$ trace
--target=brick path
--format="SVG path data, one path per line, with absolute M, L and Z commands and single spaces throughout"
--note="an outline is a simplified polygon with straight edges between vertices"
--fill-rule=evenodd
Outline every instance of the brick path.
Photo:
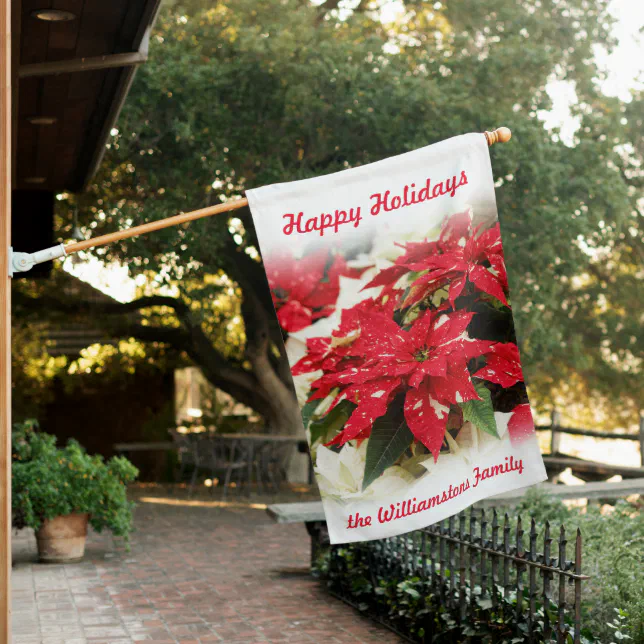
M 306 571 L 309 560 L 309 541 L 304 526 L 282 526 L 271 523 L 263 510 L 238 507 L 190 507 L 146 502 L 138 505 L 131 552 L 127 553 L 108 536 L 90 534 L 85 561 L 64 566 L 36 564 L 34 534 L 24 531 L 14 538 L 13 603 L 13 644 L 51 644 L 157 642 L 177 643 L 224 642 L 231 644 L 282 642 L 290 644 L 387 643 L 400 641 L 396 636 L 378 627 L 326 593 L 320 583 L 312 579 Z

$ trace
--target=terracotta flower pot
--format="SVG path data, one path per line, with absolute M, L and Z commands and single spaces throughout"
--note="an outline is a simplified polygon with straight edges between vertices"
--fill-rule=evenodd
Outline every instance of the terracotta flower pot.
M 67 563 L 82 560 L 84 553 L 89 515 L 85 513 L 79 514 L 73 513 L 68 515 L 55 517 L 44 521 L 36 534 L 39 555 L 40 561 L 48 563 Z

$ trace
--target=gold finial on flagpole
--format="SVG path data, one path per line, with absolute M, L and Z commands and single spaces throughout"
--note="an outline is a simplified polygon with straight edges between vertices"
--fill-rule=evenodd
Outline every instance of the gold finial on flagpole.
M 508 142 L 511 138 L 512 134 L 509 128 L 505 127 L 501 127 L 491 132 L 487 131 L 484 132 L 488 145 L 491 146 L 498 142 L 503 143 Z

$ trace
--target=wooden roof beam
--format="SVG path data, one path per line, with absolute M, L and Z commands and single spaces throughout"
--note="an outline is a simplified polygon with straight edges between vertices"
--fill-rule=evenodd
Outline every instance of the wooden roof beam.
M 81 58 L 30 64 L 20 66 L 18 73 L 19 78 L 37 77 L 60 74 L 132 66 L 144 63 L 147 59 L 147 53 L 137 52 L 127 52 L 93 57 Z
M 148 56 L 150 36 L 152 25 L 148 25 L 142 37 L 138 51 L 131 52 L 107 54 L 99 56 L 78 58 L 21 65 L 18 70 L 18 78 L 37 77 L 67 73 L 108 69 L 113 68 L 137 66 L 147 61 Z

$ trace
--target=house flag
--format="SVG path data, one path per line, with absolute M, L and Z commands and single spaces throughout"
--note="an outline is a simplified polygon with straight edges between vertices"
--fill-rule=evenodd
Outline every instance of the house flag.
M 332 544 L 382 538 L 408 532 L 442 520 L 487 497 L 543 481 L 546 477 L 530 410 L 515 335 L 488 146 L 483 134 L 467 134 L 375 163 L 316 178 L 268 186 L 246 192 L 248 198 L 279 323 L 281 327 Z

